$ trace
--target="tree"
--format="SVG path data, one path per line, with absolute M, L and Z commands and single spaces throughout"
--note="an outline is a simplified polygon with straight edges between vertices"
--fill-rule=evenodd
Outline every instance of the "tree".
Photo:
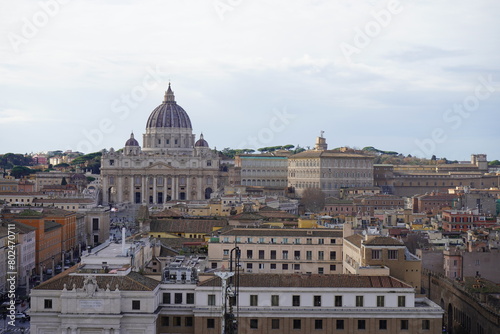
M 62 186 L 67 185 L 67 182 L 65 177 L 63 177 L 61 183 L 61 185 L 64 185 Z
M 325 201 L 325 195 L 320 189 L 314 188 L 307 188 L 303 191 L 302 196 L 300 201 L 306 210 L 311 212 L 318 213 L 324 209 Z
M 23 166 L 15 166 L 11 169 L 10 174 L 10 175 L 17 179 L 21 178 L 30 174 L 36 173 L 35 172 L 35 171 L 27 167 Z

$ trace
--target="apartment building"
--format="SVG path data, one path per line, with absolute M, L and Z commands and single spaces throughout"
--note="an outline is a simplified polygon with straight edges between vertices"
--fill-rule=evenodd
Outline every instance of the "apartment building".
M 343 272 L 347 274 L 368 275 L 375 273 L 379 275 L 389 275 L 401 280 L 414 287 L 418 293 L 421 287 L 421 260 L 409 252 L 403 242 L 394 238 L 378 235 L 371 235 L 367 233 L 364 235 L 356 234 L 345 237 L 343 248 Z
M 288 156 L 292 153 L 288 151 L 279 151 L 277 152 L 259 154 L 251 154 L 239 155 L 235 157 L 235 166 L 240 168 L 241 178 L 241 185 L 246 186 L 276 187 L 283 188 L 287 187 Z
M 235 228 L 224 232 L 209 240 L 208 251 L 209 265 L 213 268 L 229 268 L 230 263 L 231 250 L 237 246 L 240 251 L 240 261 L 241 269 L 246 273 L 303 273 L 326 274 L 337 274 L 342 273 L 342 257 L 343 231 L 334 229 L 264 228 Z

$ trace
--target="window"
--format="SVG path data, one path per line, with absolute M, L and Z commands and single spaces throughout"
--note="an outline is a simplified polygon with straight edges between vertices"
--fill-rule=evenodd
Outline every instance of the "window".
M 132 309 L 135 310 L 140 310 L 140 300 L 132 300 Z
M 330 260 L 336 260 L 336 251 L 330 251 Z
M 386 330 L 387 328 L 387 320 L 383 319 L 379 320 L 379 329 L 382 330 Z
M 338 307 L 342 307 L 343 302 L 342 301 L 342 296 L 335 296 L 335 306 Z
M 171 298 L 170 293 L 163 293 L 163 303 L 166 304 L 170 304 L 171 302 Z
M 398 250 L 388 250 L 388 259 L 398 259 Z
M 215 328 L 215 319 L 211 318 L 207 319 L 207 328 Z
M 265 255 L 264 257 L 264 250 L 259 250 L 259 259 L 264 259 Z
M 294 243 L 297 244 L 301 244 L 301 239 L 299 238 L 295 238 L 295 239 Z
M 271 328 L 274 329 L 279 329 L 280 327 L 280 319 L 272 319 L 271 322 Z
M 364 302 L 363 297 L 364 296 L 356 296 L 356 307 L 363 307 Z
M 312 244 L 312 238 L 306 238 L 306 244 Z
M 405 307 L 406 305 L 406 300 L 405 296 L 398 296 L 398 307 Z
M 187 293 L 186 296 L 186 304 L 194 304 L 194 293 Z
M 193 325 L 193 317 L 186 317 L 185 320 L 185 327 L 192 327 Z
M 288 242 L 288 238 L 283 238 L 282 241 L 283 244 L 287 244 Z
M 288 264 L 282 264 L 282 270 L 288 270 Z
M 316 319 L 315 322 L 315 329 L 323 329 L 323 324 L 322 319 Z
M 250 295 L 250 306 L 258 306 L 258 295 Z
M 300 260 L 300 251 L 294 251 L 294 256 L 295 260 Z
M 270 265 L 270 269 L 274 270 L 275 268 L 276 270 L 276 264 L 275 263 L 271 263 Z
M 279 306 L 279 295 L 271 295 L 271 306 Z
M 247 263 L 246 267 L 248 268 L 246 269 L 252 269 L 253 268 L 253 264 L 251 263 Z
M 53 305 L 52 307 L 52 299 L 44 299 L 44 309 L 52 309 Z
M 318 251 L 318 260 L 324 260 L 324 251 Z
M 229 256 L 229 249 L 224 249 L 223 252 L 223 256 Z
M 263 263 L 259 263 L 259 269 L 264 269 L 265 268 L 265 264 Z
M 377 296 L 377 307 L 384 307 L 385 305 L 385 297 L 383 296 Z
M 286 260 L 287 258 L 288 260 L 288 252 L 287 250 L 283 250 L 282 253 L 282 259 Z
M 422 330 L 429 330 L 430 328 L 430 320 L 422 320 Z
M 340 319 L 337 319 L 336 322 L 336 329 L 339 330 L 343 330 L 344 328 L 344 320 Z
M 306 260 L 312 260 L 312 251 L 306 251 Z
M 293 319 L 293 329 L 301 329 L 301 320 L 299 319 Z
M 324 268 L 322 267 L 318 267 L 318 274 L 324 274 Z
M 372 259 L 380 259 L 381 257 L 381 251 L 379 250 L 372 250 L 371 253 Z
M 271 250 L 270 253 L 270 258 L 274 260 L 275 258 L 276 260 L 276 252 L 275 250 Z
M 162 317 L 161 320 L 161 326 L 165 327 L 169 326 L 169 317 Z
M 215 306 L 215 294 L 209 294 L 208 297 L 208 306 Z
M 173 326 L 179 327 L 180 325 L 181 327 L 181 317 L 173 317 Z
M 292 305 L 295 306 L 300 306 L 300 295 L 293 295 L 292 298 Z
M 408 330 L 409 328 L 409 321 L 407 320 L 401 320 L 401 324 L 400 329 L 403 330 Z
M 330 243 L 332 244 L 336 244 L 336 239 L 330 239 Z
M 294 270 L 299 271 L 300 269 L 300 264 L 294 264 Z
M 336 265 L 330 265 L 330 271 L 335 271 L 336 269 Z
M 174 298 L 174 303 L 177 304 L 182 304 L 182 293 L 175 293 Z
M 253 250 L 247 250 L 247 259 L 252 259 L 253 255 Z
M 250 328 L 253 329 L 258 329 L 258 319 L 250 319 Z
M 357 329 L 360 330 L 365 330 L 366 328 L 366 321 L 364 320 L 358 320 L 357 325 Z

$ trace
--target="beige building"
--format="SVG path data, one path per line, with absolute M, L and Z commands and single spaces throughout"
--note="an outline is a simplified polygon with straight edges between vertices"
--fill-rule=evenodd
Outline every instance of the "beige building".
M 376 276 L 299 274 L 244 274 L 234 279 L 239 282 L 238 294 L 239 306 L 233 306 L 233 314 L 237 322 L 238 334 L 275 333 L 279 334 L 292 333 L 430 333 L 436 334 L 441 333 L 442 309 L 427 298 L 417 298 L 412 287 L 392 277 Z M 207 278 L 200 278 L 199 284 L 162 284 L 160 292 L 162 295 L 158 317 L 158 333 L 221 333 L 221 311 L 222 307 L 221 280 L 217 277 L 212 276 Z M 227 328 L 226 333 L 232 332 Z
M 298 229 L 276 228 L 235 228 L 221 233 L 216 237 L 210 239 L 208 250 L 209 263 L 212 268 L 229 268 L 230 255 L 232 249 L 237 245 L 240 250 L 240 263 L 245 273 L 302 273 L 325 274 L 337 274 L 342 273 L 342 231 L 331 229 Z
M 169 85 L 164 100 L 150 115 L 147 121 L 142 148 L 132 134 L 125 144 L 123 151 L 116 151 L 112 148 L 103 154 L 101 165 L 103 200 L 103 205 L 126 202 L 138 204 L 159 205 L 171 200 L 198 200 L 210 198 L 211 193 L 219 188 L 222 184 L 220 166 L 220 158 L 209 146 L 202 134 L 196 142 L 192 129 L 191 121 L 185 110 L 176 103 L 174 94 Z
M 318 137 L 315 149 L 306 151 L 293 155 L 288 158 L 288 185 L 293 188 L 299 197 L 306 188 L 316 188 L 321 190 L 328 196 L 337 196 L 342 188 L 365 187 L 373 187 L 373 156 L 358 153 L 354 153 L 344 150 L 327 150 L 326 140 L 322 137 Z
M 248 186 L 274 187 L 283 188 L 287 187 L 288 158 L 291 154 L 291 152 L 285 151 L 278 151 L 280 152 L 275 152 L 260 154 L 249 154 L 236 156 L 235 161 L 235 166 L 240 168 L 241 178 L 241 185 Z
M 365 234 L 365 235 L 355 234 L 350 236 L 346 236 L 344 240 L 343 251 L 343 269 L 345 274 L 372 275 L 389 275 L 399 279 L 414 287 L 417 293 L 420 293 L 421 283 L 421 260 L 409 252 L 403 242 L 394 238 L 385 236 Z

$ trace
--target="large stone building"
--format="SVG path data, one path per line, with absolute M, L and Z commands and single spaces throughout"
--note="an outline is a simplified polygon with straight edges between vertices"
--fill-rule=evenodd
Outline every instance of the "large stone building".
M 123 151 L 116 151 L 112 148 L 103 154 L 101 166 L 103 197 L 104 205 L 125 202 L 140 204 L 161 204 L 171 200 L 198 200 L 210 198 L 211 193 L 221 186 L 221 168 L 220 157 L 209 146 L 202 134 L 196 142 L 192 129 L 191 121 L 185 110 L 176 103 L 174 94 L 169 85 L 163 102 L 153 110 L 147 121 L 142 148 L 132 134 L 125 144 Z
M 217 237 L 211 238 L 208 248 L 208 256 L 212 268 L 229 267 L 231 249 L 238 245 L 241 254 L 240 263 L 245 273 L 290 273 L 335 274 L 342 273 L 342 252 L 343 234 L 342 230 L 327 229 L 271 228 L 236 228 L 220 233 Z
M 300 197 L 305 189 L 310 188 L 314 188 L 322 190 L 328 196 L 337 196 L 342 188 L 365 187 L 369 187 L 373 186 L 373 156 L 341 150 L 327 150 L 326 140 L 322 137 L 318 137 L 316 143 L 315 149 L 302 152 L 289 157 L 288 160 L 288 186 L 294 189 L 296 194 Z
M 241 185 L 246 186 L 277 187 L 282 189 L 288 186 L 287 185 L 288 157 L 292 153 L 288 151 L 279 151 L 262 154 L 256 154 L 238 155 L 235 159 L 235 166 L 241 168 Z

